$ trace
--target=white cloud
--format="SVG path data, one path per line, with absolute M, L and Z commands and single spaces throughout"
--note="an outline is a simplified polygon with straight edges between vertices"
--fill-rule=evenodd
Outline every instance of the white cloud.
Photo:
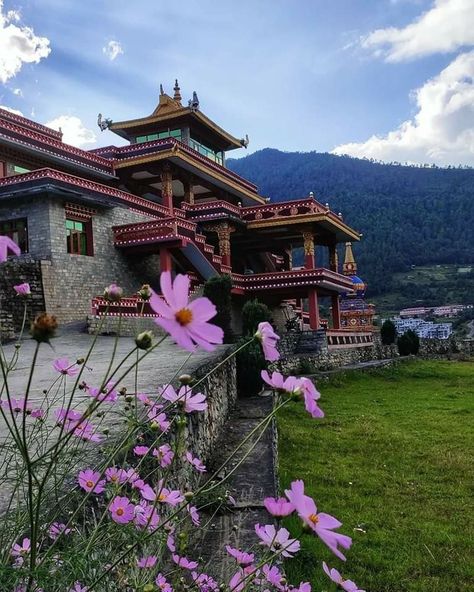
M 18 26 L 12 23 L 18 23 L 20 19 L 20 14 L 16 11 L 10 11 L 5 14 L 3 12 L 3 0 L 0 0 L 0 82 L 4 83 L 15 76 L 20 70 L 24 63 L 38 63 L 42 58 L 46 58 L 50 54 L 49 38 L 36 36 L 32 28 L 25 26 Z
M 96 137 L 93 131 L 86 128 L 82 122 L 77 116 L 62 115 L 46 123 L 45 125 L 53 129 L 57 130 L 61 129 L 63 133 L 63 142 L 70 144 L 77 147 L 81 147 L 96 143 Z
M 120 43 L 116 40 L 112 40 L 107 43 L 107 45 L 102 48 L 103 53 L 112 61 L 116 59 L 120 55 L 124 53 L 124 51 Z
M 19 110 L 3 105 L 0 105 L 0 108 L 17 115 L 23 116 L 23 113 Z
M 418 110 L 414 117 L 404 122 L 395 130 L 382 137 L 374 135 L 364 142 L 340 145 L 332 151 L 337 154 L 347 154 L 361 158 L 365 157 L 386 161 L 433 163 L 441 165 L 456 164 L 474 165 L 474 50 L 459 55 L 437 76 L 429 80 L 413 93 Z
M 404 28 L 391 27 L 374 31 L 362 39 L 361 43 L 364 48 L 372 50 L 377 57 L 383 56 L 389 62 L 399 62 L 437 53 L 447 53 L 474 44 L 474 0 L 435 0 L 432 8 L 424 13 L 417 19 Z
M 12 91 L 12 93 L 16 96 L 22 97 L 24 96 L 21 88 L 14 88 Z

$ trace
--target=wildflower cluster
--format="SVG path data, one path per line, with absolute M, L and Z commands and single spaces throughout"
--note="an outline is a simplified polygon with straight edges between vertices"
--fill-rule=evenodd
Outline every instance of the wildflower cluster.
M 228 544 L 225 550 L 235 565 L 228 581 L 217 581 L 195 549 L 196 531 L 205 524 L 206 500 L 222 477 L 210 475 L 198 443 L 190 447 L 187 431 L 195 421 L 206 421 L 209 404 L 205 380 L 182 374 L 178 385 L 167 383 L 149 392 L 140 392 L 137 368 L 142 358 L 155 352 L 152 333 L 139 337 L 132 352 L 119 362 L 112 359 L 104 377 L 95 376 L 90 360 L 95 342 L 84 356 L 73 361 L 61 355 L 52 364 L 50 385 L 38 393 L 33 383 L 35 363 L 40 347 L 49 341 L 56 328 L 56 319 L 42 314 L 30 328 L 36 345 L 25 392 L 17 396 L 9 389 L 9 378 L 19 361 L 16 352 L 10 361 L 2 353 L 0 360 L 3 377 L 0 401 L 0 416 L 8 431 L 8 443 L 0 448 L 4 489 L 11 497 L 6 506 L 0 506 L 3 519 L 0 529 L 0 589 L 18 592 L 90 592 L 134 590 L 172 592 L 195 590 L 204 592 L 257 590 L 287 592 L 311 592 L 310 584 L 289 585 L 282 571 L 282 560 L 297 556 L 303 544 L 277 521 L 295 513 L 306 531 L 319 538 L 341 561 L 353 541 L 340 531 L 342 522 L 318 509 L 314 500 L 305 493 L 304 481 L 293 481 L 282 497 L 263 500 L 269 516 L 267 523 L 255 525 L 255 543 L 245 550 Z M 210 352 L 223 341 L 223 330 L 209 322 L 217 311 L 207 297 L 189 301 L 189 277 L 165 272 L 161 276 L 161 297 L 145 284 L 138 292 L 159 315 L 156 321 L 179 346 L 192 353 L 199 347 Z M 324 415 L 318 404 L 321 395 L 309 379 L 262 371 L 262 379 L 275 392 L 276 404 L 271 416 L 282 406 L 299 399 L 314 419 Z M 277 335 L 269 323 L 260 323 L 253 339 L 260 342 L 267 361 L 278 360 Z M 351 580 L 345 580 L 337 570 L 324 564 L 323 569 L 330 579 L 347 592 L 361 592 Z M 110 304 L 120 301 L 124 291 L 113 283 L 103 292 Z M 4 237 L 0 237 L 0 262 L 17 249 Z M 135 373 L 135 392 L 129 392 L 122 384 L 128 374 Z M 14 290 L 26 303 L 30 286 L 17 285 Z M 225 506 L 234 501 L 227 493 L 220 503 Z

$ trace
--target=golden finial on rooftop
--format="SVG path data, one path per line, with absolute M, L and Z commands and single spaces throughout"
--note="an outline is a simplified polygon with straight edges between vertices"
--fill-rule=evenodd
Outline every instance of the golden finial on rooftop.
M 174 92 L 174 94 L 173 99 L 178 102 L 181 103 L 182 98 L 180 93 L 180 89 L 177 78 L 175 81 Z

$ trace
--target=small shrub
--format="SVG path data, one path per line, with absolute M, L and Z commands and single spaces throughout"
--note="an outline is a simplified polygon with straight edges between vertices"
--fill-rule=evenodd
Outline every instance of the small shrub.
M 212 303 L 216 306 L 217 313 L 212 322 L 222 328 L 224 332 L 224 338 L 227 343 L 232 340 L 231 320 L 232 316 L 232 308 L 231 297 L 232 281 L 230 276 L 226 274 L 225 275 L 217 276 L 208 279 L 204 285 L 204 296 L 210 299 Z
M 271 318 L 271 313 L 267 306 L 261 303 L 256 299 L 245 303 L 242 310 L 242 334 L 245 336 L 252 336 L 257 330 L 259 323 L 267 321 L 270 322 Z
M 395 343 L 397 335 L 395 324 L 390 320 L 385 320 L 381 327 L 381 340 L 383 345 L 390 345 Z
M 241 396 L 252 396 L 258 394 L 262 387 L 263 383 L 261 376 L 261 371 L 266 368 L 266 363 L 259 343 L 253 342 L 236 354 L 237 371 L 237 387 Z M 249 340 L 243 337 L 237 345 L 239 347 Z
M 299 363 L 299 367 L 298 369 L 300 374 L 305 375 L 312 374 L 315 372 L 315 368 L 314 364 L 310 360 L 306 358 L 302 358 Z
M 417 355 L 420 347 L 420 343 L 418 335 L 412 330 L 408 330 L 408 331 L 399 337 L 397 341 L 397 345 L 399 354 L 403 356 L 408 355 Z

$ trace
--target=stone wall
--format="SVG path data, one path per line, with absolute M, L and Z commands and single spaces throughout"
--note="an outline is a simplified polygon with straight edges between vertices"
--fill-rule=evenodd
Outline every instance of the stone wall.
M 92 216 L 93 256 L 69 254 L 67 250 L 65 225 L 66 215 L 63 201 L 40 193 L 32 199 L 19 200 L 15 206 L 0 205 L 0 220 L 28 218 L 28 242 L 29 252 L 11 260 L 15 262 L 10 275 L 2 274 L 4 281 L 0 283 L 0 297 L 6 302 L 12 299 L 11 283 L 29 282 L 33 289 L 34 312 L 46 311 L 56 316 L 60 322 L 84 320 L 90 311 L 91 297 L 101 294 L 106 286 L 114 282 L 122 286 L 126 295 L 135 293 L 144 282 L 157 289 L 159 281 L 159 254 L 143 255 L 129 255 L 114 247 L 112 226 L 150 220 L 150 216 L 123 207 L 105 208 L 96 208 L 97 213 Z M 9 310 L 13 310 L 17 304 L 11 303 Z M 23 266 L 17 267 L 19 262 L 24 262 Z
M 163 329 L 155 323 L 152 318 L 122 317 L 120 320 L 119 316 L 108 316 L 105 318 L 94 315 L 88 315 L 87 320 L 87 329 L 89 334 L 94 334 L 100 329 L 99 334 L 104 335 L 115 335 L 120 334 L 121 336 L 134 337 L 146 330 L 152 331 L 154 335 L 159 336 L 165 335 Z
M 461 354 L 469 356 L 474 356 L 474 339 L 465 339 L 461 340 L 454 337 L 449 337 L 451 338 L 443 340 L 439 339 L 421 339 L 419 355 L 423 357 L 432 358 L 441 357 L 445 357 L 450 355 Z
M 13 318 L 11 314 L 4 311 L 0 309 L 0 343 L 2 343 L 13 340 L 15 337 L 15 333 L 14 329 Z

